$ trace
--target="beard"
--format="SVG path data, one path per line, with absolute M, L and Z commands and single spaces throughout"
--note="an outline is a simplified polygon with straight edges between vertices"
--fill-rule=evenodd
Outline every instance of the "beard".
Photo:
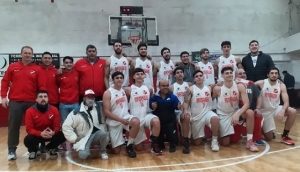
M 170 61 L 170 57 L 163 57 L 165 61 Z
M 119 55 L 123 52 L 121 50 L 115 50 L 115 54 Z
M 141 58 L 142 56 L 143 58 L 148 56 L 146 55 L 148 54 L 139 54 Z

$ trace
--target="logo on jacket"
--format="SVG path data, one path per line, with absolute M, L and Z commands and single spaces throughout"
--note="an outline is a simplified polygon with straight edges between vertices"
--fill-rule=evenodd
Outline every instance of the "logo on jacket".
M 34 74 L 36 72 L 32 70 L 31 69 L 30 74 Z
M 49 117 L 49 119 L 52 119 L 54 115 L 52 114 L 50 114 Z

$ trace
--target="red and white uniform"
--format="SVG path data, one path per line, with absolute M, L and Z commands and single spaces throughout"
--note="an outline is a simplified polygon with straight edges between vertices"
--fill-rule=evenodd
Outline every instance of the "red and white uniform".
M 147 59 L 144 61 L 143 61 L 139 58 L 137 58 L 136 61 L 135 68 L 142 68 L 144 70 L 145 74 L 144 84 L 147 86 L 149 86 L 153 88 L 154 88 L 153 85 L 153 68 L 152 63 L 151 61 Z
M 189 88 L 189 86 L 187 82 L 183 82 L 181 85 L 176 82 L 173 84 L 173 94 L 177 96 L 178 100 L 182 103 L 183 103 L 185 94 L 187 89 Z
M 114 85 L 113 84 L 113 82 L 111 76 L 114 72 L 119 71 L 123 73 L 124 75 L 124 79 L 123 86 L 129 86 L 129 63 L 126 57 L 116 58 L 116 57 L 112 55 L 110 58 L 111 59 L 110 68 L 109 85 L 110 86 Z
M 214 71 L 213 65 L 209 62 L 206 64 L 205 64 L 202 62 L 198 62 L 198 64 L 200 68 L 200 69 L 203 73 L 204 77 L 204 85 L 208 86 L 209 85 L 215 84 L 215 80 Z
M 263 125 L 263 130 L 266 134 L 268 132 L 276 129 L 274 118 L 282 109 L 282 106 L 278 105 L 280 104 L 280 94 L 281 92 L 280 87 L 280 83 L 277 81 L 275 85 L 272 86 L 269 82 L 268 78 L 264 80 L 264 85 L 261 91 L 262 99 L 262 110 L 261 110 L 263 118 L 264 118 Z
M 217 102 L 217 114 L 219 115 L 220 121 L 220 129 L 221 137 L 223 137 L 229 135 L 234 134 L 234 129 L 232 125 L 231 124 L 232 116 L 238 112 L 239 108 L 239 97 L 240 97 L 237 85 L 234 81 L 233 84 L 231 87 L 232 88 L 227 88 L 224 84 L 221 88 L 220 96 L 218 97 Z
M 150 96 L 150 92 L 147 86 L 145 85 L 141 85 L 143 86 L 139 87 L 135 85 L 131 85 L 131 93 L 129 103 L 130 112 L 133 116 L 137 117 L 140 121 L 140 129 L 138 134 L 135 140 L 134 144 L 138 144 L 142 142 L 147 139 L 146 135 L 145 134 L 144 128 L 150 128 L 151 126 L 150 124 L 152 119 L 156 117 L 156 116 L 150 113 L 151 111 L 149 107 Z
M 164 80 L 168 80 L 170 84 L 172 81 L 173 71 L 175 67 L 174 63 L 170 60 L 169 63 L 165 63 L 164 61 L 160 61 L 160 68 L 158 72 L 157 79 L 157 81 Z M 160 82 L 157 82 L 157 87 L 159 83 Z
M 225 67 L 231 67 L 233 70 L 233 78 L 235 78 L 235 73 L 237 69 L 235 57 L 234 55 L 231 55 L 227 58 L 226 58 L 223 56 L 221 56 L 219 57 L 218 72 L 219 81 L 224 81 L 224 79 L 222 77 L 221 70 Z
M 191 127 L 193 138 L 193 139 L 197 139 L 201 137 L 205 136 L 205 132 L 204 128 L 206 124 L 209 128 L 211 126 L 210 121 L 213 116 L 217 116 L 212 110 L 212 103 L 211 92 L 207 86 L 205 86 L 201 89 L 195 85 L 192 86 L 193 92 L 193 93 L 190 104 L 191 114 Z

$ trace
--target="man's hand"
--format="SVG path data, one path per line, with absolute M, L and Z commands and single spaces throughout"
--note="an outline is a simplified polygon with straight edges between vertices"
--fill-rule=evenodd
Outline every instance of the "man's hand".
M 51 132 L 47 131 L 47 129 L 46 129 L 42 132 L 41 133 L 41 137 L 45 138 L 43 139 L 48 139 L 52 138 L 52 136 Z
M 56 75 L 61 75 L 63 72 L 64 67 L 61 67 L 57 70 Z
M 153 58 L 149 55 L 147 55 L 147 59 L 151 61 L 152 59 Z
M 283 121 L 285 113 L 284 109 L 283 111 L 282 109 L 276 117 L 277 120 L 279 121 Z
M 216 85 L 218 86 L 222 86 L 223 85 L 223 81 L 218 81 Z
M 189 117 L 190 115 L 191 114 L 187 112 L 183 112 L 180 116 L 181 119 L 184 119 Z
M 52 135 L 50 136 L 54 136 L 55 134 L 55 132 L 48 127 L 46 130 Z
M 261 110 L 259 109 L 255 109 L 254 111 L 256 115 L 256 116 L 261 117 L 262 115 Z
M 129 125 L 129 120 L 121 118 L 122 119 L 118 122 L 120 122 L 124 125 L 126 126 Z
M 157 107 L 157 103 L 156 102 L 152 102 L 151 105 L 153 110 L 155 110 Z
M 180 111 L 183 107 L 182 103 L 180 101 L 178 104 L 178 108 Z
M 9 107 L 8 106 L 8 102 L 7 98 L 2 98 L 2 106 L 5 108 Z
M 239 120 L 239 116 L 237 115 L 233 115 L 231 123 L 231 125 L 235 126 L 234 125 L 238 124 Z

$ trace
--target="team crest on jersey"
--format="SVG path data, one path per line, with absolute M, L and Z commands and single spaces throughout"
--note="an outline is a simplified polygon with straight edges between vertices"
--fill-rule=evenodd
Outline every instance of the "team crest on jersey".
M 177 89 L 178 90 L 180 90 L 179 86 Z
M 145 90 L 142 91 L 144 92 L 142 93 L 147 94 L 147 91 Z
M 123 65 L 126 65 L 126 61 L 123 61 Z
M 165 65 L 164 68 L 165 69 L 167 69 Z
M 138 92 L 133 93 L 136 95 L 138 95 Z
M 171 66 L 170 67 L 173 71 L 173 66 Z
M 148 64 L 145 66 L 148 68 L 150 68 L 150 65 Z
M 200 96 L 200 93 L 198 93 L 197 96 Z
M 139 68 L 142 68 L 142 65 L 139 65 Z
M 115 97 L 118 97 L 118 94 L 116 94 Z
M 237 95 L 237 92 L 235 91 L 233 91 L 233 95 Z
M 274 93 L 278 93 L 278 89 L 274 89 Z
M 209 96 L 209 93 L 207 92 L 205 92 L 205 96 Z
M 234 61 L 232 60 L 230 60 L 230 63 L 234 63 Z
M 115 62 L 115 65 L 117 65 L 117 62 Z
M 212 66 L 208 66 L 209 69 L 212 69 Z
M 122 95 L 125 96 L 125 92 L 123 92 Z
M 223 94 L 226 96 L 227 96 L 227 93 Z

